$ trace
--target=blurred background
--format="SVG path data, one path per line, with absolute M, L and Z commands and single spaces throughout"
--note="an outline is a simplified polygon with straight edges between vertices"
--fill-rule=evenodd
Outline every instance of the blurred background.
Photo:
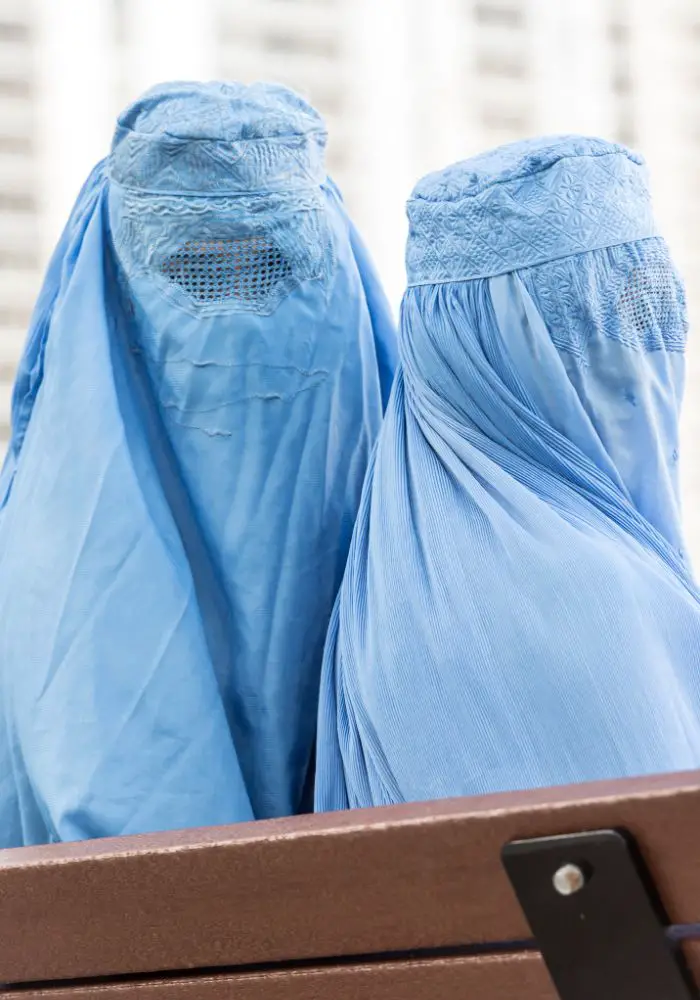
M 0 454 L 7 442 L 11 383 L 42 271 L 81 184 L 94 163 L 107 153 L 116 113 L 148 86 L 165 79 L 267 79 L 289 84 L 309 98 L 325 116 L 330 134 L 328 165 L 370 247 L 393 303 L 398 305 L 403 285 L 404 203 L 419 175 L 497 144 L 538 133 L 577 131 L 619 140 L 647 155 L 658 216 L 688 284 L 692 321 L 700 318 L 700 0 L 431 0 L 0 0 Z M 700 562 L 700 340 L 691 335 L 683 439 L 683 483 L 688 542 Z

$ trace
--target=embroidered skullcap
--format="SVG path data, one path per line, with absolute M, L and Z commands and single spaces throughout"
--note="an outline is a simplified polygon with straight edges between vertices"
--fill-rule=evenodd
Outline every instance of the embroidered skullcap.
M 182 195 L 187 193 L 224 195 L 264 190 L 285 192 L 319 185 L 325 178 L 324 157 L 327 136 L 322 119 L 314 109 L 295 93 L 278 85 L 263 83 L 251 85 L 218 82 L 206 84 L 176 83 L 155 86 L 119 117 L 110 158 L 110 178 L 129 188 Z
M 643 159 L 619 145 L 594 138 L 560 136 L 510 144 L 426 176 L 416 186 L 408 203 L 409 235 L 406 260 L 409 285 L 486 278 L 592 250 L 657 236 Z

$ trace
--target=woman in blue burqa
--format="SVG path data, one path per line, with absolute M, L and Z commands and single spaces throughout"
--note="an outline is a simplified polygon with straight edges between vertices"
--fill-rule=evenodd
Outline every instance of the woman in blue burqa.
M 325 132 L 320 118 L 304 101 L 282 87 L 172 84 L 151 91 L 120 117 L 110 157 L 96 167 L 83 189 L 47 272 L 14 390 L 12 439 L 0 485 L 0 843 L 9 846 L 231 822 L 304 810 L 314 740 L 322 644 L 345 561 L 368 458 L 378 431 L 393 367 L 393 332 L 388 308 L 364 249 L 324 168 Z
M 317 808 L 323 810 L 553 785 L 700 767 L 700 600 L 683 547 L 678 489 L 678 420 L 682 394 L 686 320 L 684 289 L 654 222 L 642 161 L 619 146 L 593 139 L 566 137 L 517 143 L 422 179 L 409 202 L 408 288 L 403 299 L 396 381 L 363 496 L 341 592 L 331 624 L 323 673 L 318 741 Z

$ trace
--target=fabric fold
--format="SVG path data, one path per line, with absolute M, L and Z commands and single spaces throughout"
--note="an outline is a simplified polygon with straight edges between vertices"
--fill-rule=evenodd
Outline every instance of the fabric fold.
M 700 603 L 683 545 L 678 486 L 678 429 L 687 323 L 684 288 L 653 219 L 642 160 L 603 140 L 563 136 L 515 144 L 452 167 L 419 183 L 409 204 L 408 287 L 402 303 L 399 369 L 364 493 L 325 652 L 319 720 L 316 808 L 324 810 L 520 789 L 693 768 L 700 764 Z
M 322 169 L 325 132 L 319 116 L 294 93 L 272 85 L 172 84 L 154 89 L 120 117 L 111 154 L 86 183 L 49 269 L 21 363 L 13 404 L 13 437 L 3 475 L 5 501 L 0 513 L 0 843 L 3 847 L 226 823 L 291 814 L 303 809 L 315 730 L 320 665 L 325 631 L 343 569 L 366 466 L 383 416 L 379 358 L 393 354 L 391 316 L 366 254 L 356 259 L 350 220 Z

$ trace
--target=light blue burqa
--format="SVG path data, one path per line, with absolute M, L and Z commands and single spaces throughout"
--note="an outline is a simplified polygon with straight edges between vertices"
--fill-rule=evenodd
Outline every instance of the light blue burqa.
M 120 117 L 111 155 L 88 179 L 54 256 L 35 313 L 14 393 L 12 442 L 0 485 L 0 847 L 96 837 L 292 814 L 303 808 L 314 742 L 319 675 L 325 631 L 343 569 L 369 455 L 379 428 L 396 350 L 390 314 L 365 250 L 322 166 L 326 132 L 314 110 L 282 87 L 172 84 L 151 91 Z
M 653 220 L 643 164 L 626 150 L 598 140 L 566 136 L 511 145 L 432 175 L 419 183 L 409 203 L 408 288 L 403 301 L 396 382 L 366 486 L 326 650 L 320 706 L 316 806 L 323 810 L 501 791 L 700 767 L 700 602 L 683 549 L 678 492 L 678 425 L 686 328 L 685 293 Z

